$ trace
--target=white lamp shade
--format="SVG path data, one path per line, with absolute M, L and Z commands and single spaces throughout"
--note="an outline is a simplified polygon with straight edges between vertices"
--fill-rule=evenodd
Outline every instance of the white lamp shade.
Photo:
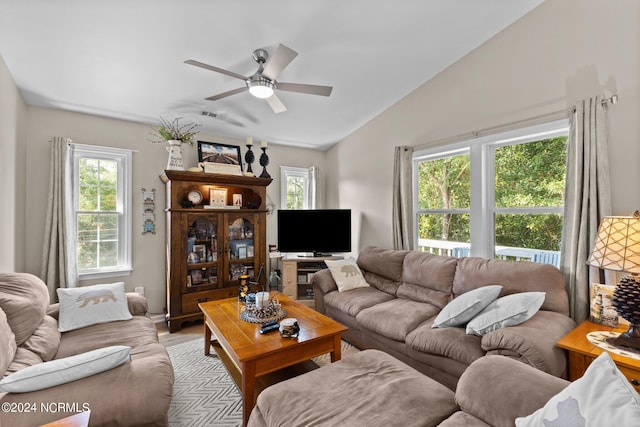
M 604 217 L 598 229 L 598 235 L 590 258 L 588 264 L 592 266 L 608 270 L 620 271 L 632 273 L 640 273 L 640 217 L 633 216 L 617 217 Z

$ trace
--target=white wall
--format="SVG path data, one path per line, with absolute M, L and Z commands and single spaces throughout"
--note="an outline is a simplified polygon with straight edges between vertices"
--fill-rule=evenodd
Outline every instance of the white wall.
M 354 209 L 354 245 L 375 244 L 391 248 L 391 218 L 393 147 L 397 145 L 416 146 L 470 132 L 558 111 L 573 106 L 576 100 L 603 94 L 606 90 L 619 95 L 619 103 L 610 107 L 609 149 L 612 177 L 613 214 L 630 214 L 640 207 L 640 192 L 634 183 L 640 182 L 640 170 L 637 166 L 640 156 L 640 11 L 640 2 L 633 0 L 604 1 L 598 0 L 549 0 L 428 82 L 332 148 L 327 154 L 327 205 Z
M 151 313 L 162 313 L 165 306 L 165 220 L 163 211 L 165 203 L 164 185 L 159 178 L 159 173 L 166 167 L 167 155 L 164 144 L 153 144 L 148 141 L 150 125 L 38 107 L 27 107 L 27 172 L 26 186 L 28 195 L 26 207 L 20 214 L 25 216 L 28 225 L 24 230 L 24 240 L 28 256 L 25 261 L 24 271 L 36 274 L 40 273 L 49 172 L 50 150 L 49 140 L 54 136 L 65 136 L 78 143 L 140 150 L 133 157 L 133 272 L 129 277 L 87 281 L 82 281 L 81 286 L 110 281 L 124 280 L 128 291 L 137 286 L 144 286 Z M 274 209 L 280 208 L 279 165 L 298 166 L 317 166 L 324 169 L 324 153 L 307 149 L 286 147 L 269 144 L 270 165 L 266 168 L 274 180 L 266 190 Z M 142 235 L 142 189 L 156 189 L 156 234 Z M 243 157 L 246 150 L 242 140 L 201 133 L 196 138 L 206 141 L 218 142 L 242 146 Z M 183 147 L 186 168 L 197 164 L 197 148 Z M 267 243 L 276 243 L 275 214 L 271 214 L 267 222 Z M 254 170 L 262 172 L 256 158 Z
M 0 211 L 0 271 L 7 272 L 21 271 L 24 267 L 24 244 L 20 231 L 24 229 L 24 219 L 22 215 L 25 201 L 25 172 L 23 167 L 25 151 L 24 146 L 24 125 L 26 114 L 26 105 L 15 84 L 2 58 L 0 58 L 0 196 L 3 206 Z

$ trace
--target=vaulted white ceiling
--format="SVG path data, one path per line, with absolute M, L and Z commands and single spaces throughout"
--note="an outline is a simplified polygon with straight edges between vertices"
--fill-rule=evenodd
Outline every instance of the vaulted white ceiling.
M 393 1 L 363 0 L 47 0 L 0 0 L 0 53 L 27 103 L 147 123 L 155 123 L 159 116 L 170 118 L 178 116 L 201 123 L 208 133 L 243 138 L 248 136 L 283 144 L 325 148 L 342 139 L 540 4 L 543 0 L 412 0 Z M 279 81 L 333 86 L 333 93 L 326 97 L 279 91 L 278 95 L 289 110 L 275 115 L 265 101 L 255 98 L 246 92 L 216 101 L 204 101 L 206 97 L 242 86 L 243 82 L 228 76 L 184 64 L 186 59 L 193 59 L 244 75 L 252 75 L 257 68 L 251 53 L 257 48 L 265 48 L 272 54 L 280 42 L 300 54 L 280 75 Z M 214 113 L 217 117 L 202 116 L 203 111 Z

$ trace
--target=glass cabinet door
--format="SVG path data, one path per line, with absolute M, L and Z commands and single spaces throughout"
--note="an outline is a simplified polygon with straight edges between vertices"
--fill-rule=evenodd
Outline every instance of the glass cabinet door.
M 240 276 L 245 274 L 249 276 L 249 280 L 253 280 L 258 272 L 255 269 L 255 222 L 252 216 L 245 217 L 241 216 L 238 217 L 234 216 L 229 218 L 228 223 L 228 255 L 229 275 L 228 280 L 232 282 L 236 282 Z
M 190 216 L 186 239 L 187 251 L 186 250 L 187 257 L 186 261 L 187 267 L 186 282 L 185 284 L 187 288 L 197 288 L 201 289 L 218 287 L 218 222 L 216 216 Z

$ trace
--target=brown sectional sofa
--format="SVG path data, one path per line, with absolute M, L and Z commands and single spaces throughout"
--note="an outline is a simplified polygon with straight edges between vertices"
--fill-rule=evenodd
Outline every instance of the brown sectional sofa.
M 568 300 L 561 271 L 551 265 L 486 259 L 474 257 L 456 258 L 415 251 L 387 250 L 376 247 L 367 247 L 360 252 L 357 263 L 370 287 L 339 292 L 328 268 L 312 275 L 317 310 L 340 322 L 350 329 L 342 335 L 346 340 L 363 349 L 378 349 L 390 354 L 453 390 L 462 374 L 470 364 L 486 355 L 501 355 L 516 359 L 555 376 L 564 376 L 566 368 L 566 357 L 563 351 L 555 346 L 555 342 L 575 327 L 575 323 L 568 315 Z M 545 300 L 540 310 L 530 319 L 520 325 L 499 329 L 481 336 L 467 335 L 464 328 L 431 328 L 435 317 L 450 300 L 473 289 L 488 285 L 503 285 L 500 297 L 518 292 L 545 291 Z
M 27 366 L 66 357 L 109 346 L 123 345 L 132 347 L 130 361 L 107 371 L 65 384 L 27 393 L 0 393 L 0 404 L 4 410 L 0 411 L 0 425 L 16 427 L 40 425 L 72 415 L 86 406 L 91 410 L 90 426 L 164 426 L 168 424 L 168 411 L 172 397 L 174 377 L 172 365 L 165 347 L 158 342 L 157 330 L 152 320 L 146 317 L 147 303 L 144 297 L 134 293 L 125 294 L 133 319 L 94 325 L 62 333 L 58 332 L 58 304 L 49 305 L 49 295 L 45 284 L 37 276 L 21 273 L 0 274 L 0 379 Z M 42 404 L 55 410 L 44 411 Z

